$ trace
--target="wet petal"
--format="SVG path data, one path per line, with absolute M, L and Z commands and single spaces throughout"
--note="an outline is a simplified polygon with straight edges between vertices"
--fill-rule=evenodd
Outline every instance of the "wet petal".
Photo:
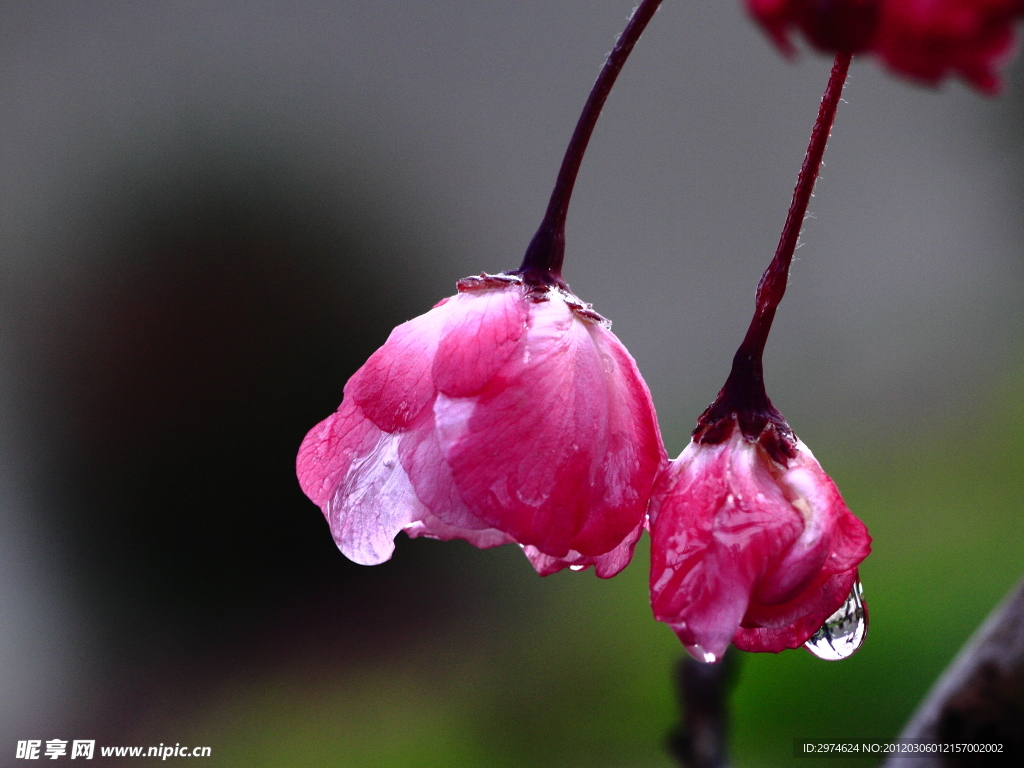
M 323 508 L 331 497 L 336 487 L 346 475 L 355 459 L 372 451 L 379 439 L 381 430 L 365 417 L 360 409 L 352 401 L 344 401 L 337 412 L 328 417 L 311 429 L 302 442 L 298 453 L 296 465 L 297 476 L 302 490 L 314 503 Z
M 345 398 L 353 400 L 376 426 L 387 433 L 408 426 L 432 401 L 436 391 L 432 376 L 432 365 L 445 324 L 451 315 L 461 310 L 460 295 L 440 303 L 428 312 L 396 327 L 385 342 L 350 379 L 345 388 Z
M 433 381 L 437 390 L 451 397 L 463 397 L 476 394 L 488 383 L 516 350 L 526 330 L 530 301 L 524 297 L 523 286 L 515 284 L 503 289 L 465 292 L 456 297 L 460 303 L 458 311 L 451 313 L 446 321 L 432 366 Z
M 802 442 L 786 468 L 777 463 L 757 443 L 746 440 L 736 428 L 729 439 L 717 445 L 692 444 L 660 476 L 651 499 L 651 602 L 656 618 L 672 626 L 684 644 L 720 656 L 731 637 L 740 646 L 776 651 L 802 645 L 848 596 L 856 565 L 868 554 L 870 541 L 864 526 L 849 511 L 834 485 Z
M 465 540 L 479 549 L 487 549 L 506 544 L 515 543 L 513 539 L 506 534 L 493 528 L 477 529 L 468 529 L 449 525 L 432 515 L 428 515 L 421 520 L 415 522 L 405 528 L 405 532 L 412 538 L 424 537 L 447 541 L 455 539 Z
M 395 329 L 387 341 L 348 382 L 340 410 L 312 430 L 301 447 L 297 468 L 302 489 L 324 510 L 340 548 L 357 563 L 378 563 L 390 557 L 396 532 L 443 539 L 462 538 L 482 548 L 514 542 L 538 549 L 530 555 L 541 572 L 592 565 L 600 577 L 612 576 L 626 566 L 640 532 L 653 479 L 665 458 L 650 397 L 631 357 L 589 306 L 558 290 L 528 292 L 514 277 L 461 281 L 459 295 Z
M 488 524 L 470 511 L 460 498 L 450 469 L 443 458 L 435 429 L 433 409 L 425 409 L 401 442 L 399 450 L 400 459 L 418 498 L 431 513 L 423 519 L 422 524 L 409 531 L 410 535 L 422 535 L 447 540 L 454 538 L 463 538 L 479 546 L 476 541 L 496 541 L 496 537 L 489 535 L 481 538 L 482 532 L 492 530 Z M 510 543 L 515 540 L 501 532 L 496 532 L 503 538 L 499 543 Z
M 691 446 L 673 465 L 651 499 L 652 560 L 651 565 L 651 599 L 656 619 L 668 623 L 686 645 L 698 645 L 719 658 L 740 626 L 757 582 L 783 550 L 800 535 L 801 520 L 763 463 L 760 450 L 736 433 L 730 441 L 716 446 Z
M 791 604 L 783 614 L 777 606 L 773 616 L 760 616 L 767 623 L 760 627 L 741 627 L 733 639 L 733 643 L 741 650 L 752 652 L 768 652 L 777 653 L 783 650 L 799 648 L 819 629 L 824 622 L 845 600 L 856 577 L 856 569 L 846 573 L 830 575 L 824 574 L 814 587 Z
M 416 496 L 398 457 L 399 435 L 386 433 L 378 428 L 350 401 L 345 401 L 340 410 L 310 431 L 300 448 L 297 464 L 297 473 L 304 492 L 323 509 L 336 543 L 343 553 L 355 562 L 367 565 L 377 564 L 390 558 L 394 548 L 393 540 L 399 531 L 428 512 Z
M 523 546 L 524 553 L 540 576 L 547 576 L 567 568 L 578 572 L 594 565 L 596 575 L 601 578 L 611 578 L 623 570 L 630 562 L 637 542 L 643 530 L 642 522 L 616 547 L 603 555 L 593 556 L 586 556 L 571 550 L 565 557 L 559 558 L 544 554 L 534 546 Z
M 578 319 L 556 292 L 549 300 L 532 303 L 525 339 L 477 396 L 466 398 L 438 396 L 434 409 L 440 445 L 463 499 L 483 520 L 546 554 L 562 558 L 572 549 L 586 556 L 601 555 L 616 547 L 640 523 L 655 474 L 663 454 L 649 397 L 631 359 L 618 341 L 599 324 Z
M 394 549 L 393 541 L 398 532 L 426 514 L 428 510 L 419 502 L 398 457 L 398 436 L 382 432 L 377 443 L 371 452 L 356 459 L 344 479 L 335 490 L 325 510 L 335 541 L 343 553 L 354 562 L 366 565 L 380 564 L 390 558 Z

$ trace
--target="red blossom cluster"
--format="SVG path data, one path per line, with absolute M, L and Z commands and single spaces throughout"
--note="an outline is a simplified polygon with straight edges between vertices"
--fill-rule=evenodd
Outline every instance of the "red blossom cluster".
M 958 75 L 983 92 L 993 93 L 1000 88 L 1000 68 L 1012 54 L 1015 45 L 1013 24 L 1024 15 L 1024 0 L 746 0 L 749 11 L 781 49 L 789 55 L 794 51 L 790 36 L 793 31 L 800 31 L 814 47 L 824 52 L 873 53 L 895 72 L 927 84 L 936 84 L 948 76 Z
M 997 68 L 1012 47 L 1012 23 L 1024 12 L 1024 0 L 747 0 L 750 10 L 784 51 L 791 51 L 790 33 L 798 29 L 818 49 L 838 51 L 775 257 L 758 284 L 753 318 L 718 397 L 700 418 L 688 447 L 671 463 L 665 453 L 649 391 L 629 353 L 610 330 L 610 323 L 570 292 L 561 276 L 566 212 L 579 163 L 611 85 L 660 0 L 642 0 L 598 78 L 565 156 L 545 217 L 518 270 L 460 280 L 457 294 L 393 330 L 387 341 L 347 382 L 339 409 L 311 430 L 300 447 L 296 468 L 303 491 L 323 510 L 339 549 L 356 563 L 376 564 L 391 558 L 396 535 L 465 540 L 480 548 L 517 543 L 540 574 L 593 567 L 599 577 L 612 577 L 627 566 L 644 529 L 651 535 L 650 595 L 655 617 L 670 626 L 693 656 L 708 663 L 719 660 L 730 643 L 744 650 L 776 652 L 805 645 L 822 658 L 843 659 L 858 648 L 867 626 L 857 569 L 872 545 L 866 528 L 849 510 L 835 485 L 771 403 L 764 388 L 762 358 L 853 53 L 871 51 L 898 72 L 932 84 L 955 73 L 986 92 L 999 86 Z
M 460 280 L 459 293 L 398 328 L 347 384 L 340 409 L 311 430 L 300 448 L 296 469 L 304 492 L 323 509 L 338 547 L 353 561 L 371 566 L 391 558 L 397 533 L 447 540 L 459 538 L 483 548 L 518 542 L 539 574 L 594 566 L 598 576 L 611 578 L 629 564 L 637 540 L 648 524 L 652 535 L 652 602 L 657 618 L 669 624 L 698 659 L 717 660 L 731 641 L 748 650 L 778 651 L 804 644 L 848 596 L 871 540 L 806 447 L 792 439 L 793 451 L 778 450 L 779 438 L 745 438 L 738 427 L 724 440 L 695 442 L 674 462 L 667 462 L 650 396 L 631 356 L 593 309 L 563 289 L 531 286 L 512 274 Z

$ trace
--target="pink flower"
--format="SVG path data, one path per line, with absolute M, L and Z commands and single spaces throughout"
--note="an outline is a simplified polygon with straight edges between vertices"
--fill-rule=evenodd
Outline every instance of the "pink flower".
M 340 409 L 311 430 L 300 447 L 296 468 L 303 491 L 323 510 L 340 550 L 356 563 L 377 564 L 390 558 L 398 532 L 447 540 L 460 537 L 481 548 L 518 542 L 541 574 L 593 565 L 599 577 L 613 576 L 628 564 L 641 530 L 655 474 L 666 460 L 650 395 L 629 353 L 610 331 L 608 323 L 574 295 L 557 286 L 534 286 L 515 275 L 485 275 L 460 281 L 458 295 L 441 301 L 430 311 L 394 329 L 386 343 L 348 380 Z
M 692 655 L 704 661 L 719 660 L 731 641 L 741 650 L 775 652 L 804 645 L 847 600 L 857 578 L 857 566 L 870 552 L 870 538 L 865 527 L 848 509 L 835 486 L 808 449 L 781 424 L 770 421 L 754 440 L 745 435 L 733 414 L 708 429 L 699 427 L 689 447 L 660 475 L 651 501 L 650 526 L 652 539 L 651 598 L 656 619 L 669 624 Z
M 951 75 L 959 75 L 980 90 L 990 93 L 998 90 L 1000 83 L 998 69 L 1013 54 L 1013 23 L 1024 14 L 1024 2 L 1020 0 L 831 0 L 747 0 L 748 10 L 787 55 L 793 50 L 789 37 L 792 30 L 800 30 L 813 46 L 822 51 L 874 52 L 894 71 L 925 83 L 934 84 Z
M 716 399 L 700 417 L 688 448 L 658 476 L 650 505 L 651 560 L 650 593 L 655 618 L 670 625 L 690 653 L 706 663 L 719 660 L 731 642 L 742 650 L 775 652 L 804 645 L 821 658 L 842 659 L 856 650 L 864 638 L 867 618 L 856 570 L 871 549 L 866 527 L 849 512 L 836 487 L 769 400 L 764 383 L 763 355 L 772 324 L 785 292 L 794 251 L 848 71 L 851 53 L 838 53 L 828 81 L 776 253 L 757 286 L 753 319 L 733 359 L 731 371 Z

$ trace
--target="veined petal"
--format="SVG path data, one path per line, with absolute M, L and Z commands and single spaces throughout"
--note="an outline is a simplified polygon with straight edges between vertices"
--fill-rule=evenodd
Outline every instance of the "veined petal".
M 440 446 L 464 502 L 484 521 L 548 555 L 564 559 L 572 549 L 585 556 L 598 556 L 615 548 L 641 521 L 654 476 L 663 456 L 650 399 L 632 361 L 615 338 L 599 324 L 579 319 L 555 290 L 544 300 L 530 302 L 526 336 L 476 397 L 438 396 L 434 409 Z
M 353 402 L 345 400 L 338 410 L 312 428 L 303 440 L 298 453 L 296 464 L 297 476 L 302 490 L 317 506 L 324 507 L 356 459 L 371 452 L 378 442 L 381 430 L 368 420 Z
M 385 342 L 349 380 L 344 389 L 345 400 L 351 399 L 378 428 L 389 433 L 408 426 L 432 401 L 436 390 L 432 377 L 432 365 L 444 327 L 451 315 L 461 309 L 461 295 L 440 302 L 428 312 L 396 327 Z
M 322 508 L 338 548 L 350 559 L 364 565 L 378 564 L 390 558 L 394 548 L 393 540 L 398 532 L 426 514 L 428 510 L 418 500 L 399 459 L 400 434 L 385 433 L 365 417 L 354 403 L 345 400 L 340 410 L 310 431 L 300 448 L 297 470 L 302 488 L 310 498 Z
M 394 538 L 400 531 L 427 514 L 428 510 L 419 501 L 399 460 L 398 449 L 399 436 L 381 432 L 378 442 L 370 453 L 357 459 L 328 502 L 326 512 L 333 536 L 339 548 L 350 560 L 365 565 L 379 564 L 390 558 L 394 550 Z
M 459 301 L 458 311 L 452 312 L 446 321 L 432 366 L 433 381 L 437 390 L 451 397 L 463 397 L 477 394 L 494 376 L 516 350 L 527 328 L 530 301 L 524 297 L 524 287 L 519 284 L 511 284 L 503 288 L 467 291 L 454 298 Z

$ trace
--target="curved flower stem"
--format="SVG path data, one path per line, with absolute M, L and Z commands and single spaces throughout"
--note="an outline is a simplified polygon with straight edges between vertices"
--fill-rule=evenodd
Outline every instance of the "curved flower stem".
M 788 214 L 775 255 L 758 284 L 755 301 L 755 313 L 745 336 L 734 357 L 731 372 L 715 403 L 701 418 L 702 426 L 733 412 L 746 413 L 756 417 L 752 420 L 761 425 L 752 431 L 759 432 L 767 421 L 786 424 L 771 404 L 764 389 L 762 356 L 775 314 L 785 292 L 792 259 L 828 140 L 853 54 L 841 52 L 836 56 L 799 175 Z
M 663 0 L 643 0 L 635 10 L 600 72 L 581 114 L 567 149 L 544 217 L 526 252 L 521 266 L 515 272 L 531 283 L 566 287 L 561 275 L 565 242 L 565 225 L 569 203 L 582 159 L 603 106 L 612 87 L 634 46 Z

